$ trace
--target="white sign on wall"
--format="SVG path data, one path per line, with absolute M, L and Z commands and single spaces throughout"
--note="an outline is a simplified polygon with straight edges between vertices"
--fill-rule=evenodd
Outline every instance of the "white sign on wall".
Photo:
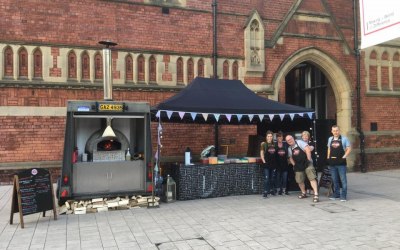
M 398 38 L 400 38 L 400 0 L 359 0 L 360 10 L 361 41 L 361 49 L 363 49 L 375 45 Z

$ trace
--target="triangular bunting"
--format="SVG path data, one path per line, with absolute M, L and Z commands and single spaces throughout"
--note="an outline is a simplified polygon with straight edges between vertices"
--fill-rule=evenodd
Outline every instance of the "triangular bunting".
M 274 114 L 270 114 L 268 115 L 270 120 L 271 121 L 272 121 L 274 117 Z
M 205 121 L 207 121 L 208 117 L 209 114 L 207 113 L 202 113 L 202 115 Z
M 313 115 L 313 114 L 314 113 L 311 112 L 307 113 L 307 114 L 310 119 L 312 119 Z
M 304 113 L 297 113 L 297 115 L 299 115 L 301 117 L 305 116 L 304 115 Z
M 154 171 L 157 172 L 158 172 L 159 168 L 157 162 L 154 168 Z
M 283 121 L 285 114 L 279 114 L 281 121 Z
M 247 115 L 249 116 L 249 119 L 251 123 L 254 117 L 254 115 L 252 114 Z
M 173 111 L 166 111 L 166 112 L 169 120 L 171 118 Z
M 259 114 L 258 116 L 261 122 L 262 120 L 263 122 L 264 116 L 264 114 Z
M 237 114 L 238 121 L 240 122 L 243 116 L 242 114 Z
M 220 115 L 221 114 L 214 114 L 214 116 L 217 122 L 218 122 Z
M 178 112 L 181 119 L 182 120 L 185 114 L 185 112 Z
M 290 113 L 289 115 L 290 115 L 291 120 L 293 120 L 295 115 L 294 113 Z
M 155 153 L 154 157 L 157 163 L 158 159 L 158 149 Z
M 229 122 L 230 122 L 232 115 L 230 114 L 225 114 L 225 115 Z
M 196 117 L 197 113 L 193 112 L 190 113 L 193 120 L 194 121 Z

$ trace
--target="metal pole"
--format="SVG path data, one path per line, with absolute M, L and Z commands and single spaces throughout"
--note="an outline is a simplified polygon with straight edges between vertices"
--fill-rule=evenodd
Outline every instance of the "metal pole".
M 217 0 L 213 0 L 212 4 L 213 22 L 213 56 L 213 78 L 216 79 L 218 78 L 218 74 L 217 67 L 218 67 L 217 58 Z M 219 153 L 219 132 L 218 123 L 217 121 L 214 125 L 215 141 L 215 150 L 217 156 Z
M 362 120 L 361 113 L 361 91 L 360 70 L 361 72 L 360 65 L 361 65 L 360 58 L 360 51 L 358 43 L 358 9 L 357 0 L 353 0 L 354 25 L 354 48 L 356 59 L 356 70 L 357 76 L 356 82 L 357 80 L 356 86 L 357 108 L 357 132 L 359 133 L 360 163 L 360 169 L 362 173 L 367 172 L 367 169 L 365 159 L 365 137 L 362 129 L 361 118 Z
M 217 60 L 217 0 L 213 0 L 212 6 L 213 20 L 213 78 L 218 78 L 217 67 L 218 65 Z

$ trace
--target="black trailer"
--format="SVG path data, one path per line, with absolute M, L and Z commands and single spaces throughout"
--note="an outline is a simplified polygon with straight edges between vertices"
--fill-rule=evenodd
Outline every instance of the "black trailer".
M 58 190 L 59 204 L 63 204 L 66 200 L 127 195 L 148 193 L 152 189 L 151 182 L 150 164 L 151 156 L 150 115 L 150 107 L 148 103 L 138 102 L 92 101 L 68 101 L 65 136 L 64 153 L 61 177 L 58 183 Z

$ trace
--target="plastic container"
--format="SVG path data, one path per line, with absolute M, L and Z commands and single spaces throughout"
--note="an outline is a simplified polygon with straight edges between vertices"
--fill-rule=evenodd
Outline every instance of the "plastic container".
M 208 157 L 209 164 L 218 164 L 218 157 Z

